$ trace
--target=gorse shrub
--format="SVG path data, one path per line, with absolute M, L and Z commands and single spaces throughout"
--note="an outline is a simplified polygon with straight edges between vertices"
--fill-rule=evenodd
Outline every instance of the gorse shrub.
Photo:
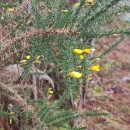
M 67 1 L 63 0 L 46 0 L 42 1 L 38 0 L 33 0 L 29 1 L 24 1 L 20 6 L 13 3 L 5 4 L 4 2 L 0 4 L 2 14 L 0 22 L 7 34 L 4 33 L 0 45 L 0 69 L 12 63 L 15 64 L 19 64 L 24 70 L 22 74 L 23 80 L 30 78 L 30 82 L 33 83 L 34 87 L 26 88 L 14 89 L 11 83 L 6 83 L 3 80 L 0 84 L 0 93 L 11 100 L 16 112 L 9 114 L 15 116 L 14 124 L 20 116 L 20 120 L 25 119 L 22 123 L 21 129 L 31 129 L 33 128 L 38 130 L 43 129 L 60 129 L 67 129 L 65 130 L 74 129 L 84 129 L 81 122 L 79 123 L 75 123 L 75 119 L 82 119 L 86 116 L 90 116 L 107 115 L 107 113 L 93 110 L 92 111 L 82 112 L 78 110 L 77 97 L 81 99 L 85 98 L 87 84 L 93 79 L 93 73 L 98 73 L 101 69 L 98 60 L 107 54 L 123 40 L 127 36 L 129 36 L 130 32 L 128 29 L 117 28 L 112 30 L 105 27 L 107 25 L 118 18 L 119 14 L 126 12 L 130 10 L 129 6 L 125 5 L 118 0 L 111 0 L 107 1 L 101 0 L 80 0 L 72 6 L 68 6 Z M 96 48 L 91 41 L 96 38 L 108 37 L 109 36 L 118 36 L 118 39 L 108 49 L 97 55 L 95 52 Z M 7 111 L 7 115 L 15 110 Z M 24 81 L 20 84 L 28 85 Z M 45 82 L 45 80 L 49 81 L 49 84 Z M 6 115 L 4 109 L 3 111 L 4 115 Z

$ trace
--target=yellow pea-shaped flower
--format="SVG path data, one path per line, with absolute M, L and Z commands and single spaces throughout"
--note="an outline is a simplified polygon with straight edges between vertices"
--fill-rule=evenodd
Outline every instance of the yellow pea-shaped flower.
M 85 58 L 83 57 L 85 56 L 81 55 L 79 56 L 80 60 L 83 60 Z
M 100 65 L 94 65 L 96 66 L 92 66 L 91 69 L 92 71 L 99 72 L 100 70 Z
M 27 55 L 26 58 L 28 60 L 32 57 L 29 55 Z
M 78 54 L 82 54 L 84 51 L 80 49 L 74 49 L 73 51 Z
M 83 50 L 85 54 L 86 53 L 89 54 L 94 51 L 96 50 L 93 48 L 87 48 Z
M 82 73 L 74 71 L 73 70 L 70 74 L 71 77 L 77 78 L 81 78 L 82 77 Z
M 82 51 L 85 53 L 90 54 L 91 53 L 91 49 L 89 48 L 87 48 Z

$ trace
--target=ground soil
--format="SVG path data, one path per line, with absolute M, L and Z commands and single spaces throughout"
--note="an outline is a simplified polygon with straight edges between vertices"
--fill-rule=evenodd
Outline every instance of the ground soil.
M 105 117 L 104 116 L 91 119 L 87 122 L 86 126 L 89 126 L 88 129 L 91 130 L 130 130 L 130 42 L 129 38 L 125 38 L 125 39 L 120 45 L 115 48 L 106 56 L 102 59 L 100 60 L 101 66 L 101 71 L 99 75 L 98 73 L 98 80 L 96 79 L 94 80 L 100 82 L 94 86 L 94 90 L 91 91 L 90 98 L 86 102 L 84 107 L 85 111 L 87 109 L 91 110 L 93 109 L 109 111 L 110 115 Z M 113 42 L 119 38 L 119 35 L 115 37 L 103 38 L 98 40 L 96 47 L 96 52 L 97 54 L 108 48 Z M 102 84 L 105 89 L 104 91 L 101 86 Z

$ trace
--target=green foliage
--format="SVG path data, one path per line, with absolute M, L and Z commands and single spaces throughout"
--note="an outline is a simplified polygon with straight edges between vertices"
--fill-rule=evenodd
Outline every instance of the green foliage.
M 35 101 L 30 97 L 30 92 L 26 91 L 23 97 L 21 90 L 16 92 L 6 86 L 0 86 L 0 93 L 9 97 L 13 100 L 13 96 L 21 100 L 22 111 L 25 109 L 24 114 L 25 121 L 23 125 L 28 126 L 30 120 L 39 119 L 32 123 L 34 128 L 36 127 L 38 130 L 43 129 L 60 129 L 64 128 L 68 130 L 71 129 L 75 130 L 78 129 L 82 129 L 81 126 L 73 128 L 74 119 L 83 118 L 89 116 L 97 116 L 106 115 L 108 114 L 103 112 L 97 111 L 77 112 L 76 108 L 74 104 L 77 100 L 76 96 L 83 96 L 79 94 L 82 93 L 82 86 L 85 86 L 89 81 L 87 76 L 92 75 L 92 71 L 91 66 L 98 64 L 96 59 L 101 58 L 110 52 L 127 36 L 129 36 L 130 32 L 127 28 L 125 29 L 120 29 L 112 30 L 103 28 L 109 23 L 111 23 L 118 13 L 123 13 L 129 10 L 129 7 L 119 8 L 118 3 L 119 5 L 120 0 L 111 0 L 106 2 L 99 0 L 95 0 L 95 1 L 93 6 L 87 6 L 85 0 L 81 0 L 79 6 L 66 7 L 66 2 L 63 0 L 61 2 L 54 0 L 45 0 L 44 2 L 39 0 L 32 0 L 30 6 L 29 12 L 32 18 L 31 21 L 29 16 L 25 13 L 21 12 L 18 16 L 12 15 L 8 15 L 6 11 L 5 12 L 4 18 L 1 22 L 4 26 L 10 24 L 9 21 L 10 18 L 15 21 L 18 25 L 16 29 L 10 29 L 12 41 L 11 41 L 17 50 L 23 48 L 22 41 L 25 40 L 26 44 L 32 48 L 30 50 L 25 52 L 25 56 L 28 55 L 32 58 L 26 59 L 26 64 L 23 65 L 24 70 L 23 74 L 25 78 L 35 74 L 31 72 L 32 70 L 32 65 L 39 55 L 41 64 L 39 68 L 42 73 L 38 74 L 37 78 L 49 75 L 54 82 L 55 86 L 53 89 L 54 94 L 52 95 L 53 99 L 52 102 L 48 97 L 48 88 L 42 91 L 42 97 Z M 84 59 L 82 60 L 78 57 L 80 56 L 72 51 L 75 49 L 79 49 L 83 50 L 87 48 L 91 49 L 94 47 L 90 42 L 91 39 L 111 36 L 114 34 L 118 34 L 119 36 L 118 40 L 114 43 L 106 50 L 102 53 L 98 55 L 92 55 L 83 53 Z M 83 74 L 82 78 L 76 78 L 69 74 L 74 71 L 79 72 Z M 20 62 L 21 57 L 17 57 L 13 62 L 16 63 Z M 30 111 L 26 110 L 26 106 L 31 106 Z M 53 64 L 50 69 L 47 69 L 48 66 Z M 8 60 L 4 63 L 11 63 Z M 9 55 L 14 54 L 9 51 Z M 1 58 L 0 61 L 3 63 Z M 0 8 L 2 5 L 0 3 Z M 29 19 L 31 24 L 29 24 Z M 37 64 L 34 65 L 38 66 Z M 34 89 L 33 92 L 34 95 Z
M 41 119 L 41 121 L 44 121 L 42 122 L 41 123 L 41 129 L 43 128 L 50 127 L 52 130 L 54 126 L 56 128 L 61 128 L 61 127 L 69 129 L 70 129 L 72 128 L 68 125 L 66 125 L 72 123 L 69 121 L 72 121 L 77 118 L 86 116 L 90 117 L 88 116 L 92 117 L 90 116 L 94 117 L 92 116 L 104 116 L 102 115 L 106 116 L 109 114 L 105 112 L 101 112 L 96 110 L 88 111 L 83 113 L 79 113 L 76 111 L 69 109 L 71 110 L 62 109 L 57 107 L 57 103 L 55 103 L 51 104 L 51 106 L 44 103 L 41 103 L 45 105 L 41 105 L 43 106 L 38 110 L 38 113 Z M 51 116 L 52 115 L 54 116 Z

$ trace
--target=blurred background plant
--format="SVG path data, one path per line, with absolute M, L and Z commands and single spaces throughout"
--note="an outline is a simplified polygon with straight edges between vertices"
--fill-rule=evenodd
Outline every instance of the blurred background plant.
M 0 90 L 1 110 L 0 117 L 8 123 L 2 128 L 15 130 L 19 129 L 24 130 L 35 129 L 39 130 L 42 129 L 55 130 L 74 129 L 72 130 L 86 129 L 87 116 L 91 116 L 108 115 L 108 112 L 104 112 L 103 110 L 97 110 L 83 111 L 83 106 L 88 98 L 88 89 L 90 84 L 94 77 L 98 78 L 98 74 L 103 67 L 99 65 L 102 57 L 106 55 L 122 41 L 126 37 L 130 35 L 128 28 L 121 28 L 111 29 L 107 27 L 113 20 L 117 20 L 120 15 L 130 10 L 130 7 L 120 2 L 120 0 L 112 0 L 108 1 L 100 0 L 57 0 L 25 0 L 21 1 L 0 1 L 0 18 L 1 16 L 0 24 L 1 31 L 0 38 L 0 68 L 1 72 L 0 77 Z M 95 53 L 95 42 L 98 38 L 107 37 L 111 37 L 109 36 L 116 37 L 115 41 L 107 49 L 100 53 Z M 104 88 L 104 87 L 99 80 L 100 87 Z

